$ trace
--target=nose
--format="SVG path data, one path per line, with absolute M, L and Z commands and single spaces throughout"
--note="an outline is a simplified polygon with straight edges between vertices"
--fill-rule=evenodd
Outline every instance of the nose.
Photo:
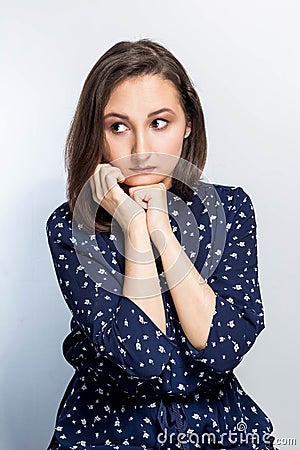
M 150 157 L 151 155 L 149 147 L 149 143 L 147 143 L 145 135 L 143 132 L 135 133 L 135 137 L 131 152 L 132 154 L 132 159 L 135 164 L 142 163 L 146 162 Z

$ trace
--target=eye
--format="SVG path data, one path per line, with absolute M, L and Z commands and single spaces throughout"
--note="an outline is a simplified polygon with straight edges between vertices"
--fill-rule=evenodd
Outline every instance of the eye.
M 168 121 L 164 119 L 157 119 L 153 120 L 153 121 L 151 125 L 156 129 L 160 130 L 166 128 L 168 124 Z
M 110 126 L 110 128 L 114 134 L 119 134 L 127 130 L 128 129 L 125 124 L 118 122 L 116 122 Z

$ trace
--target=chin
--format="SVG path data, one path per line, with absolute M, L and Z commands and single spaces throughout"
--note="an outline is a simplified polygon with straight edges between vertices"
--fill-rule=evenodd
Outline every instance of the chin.
M 146 174 L 139 174 L 137 175 L 131 176 L 125 179 L 125 182 L 122 184 L 132 187 L 138 186 L 147 185 L 157 184 L 161 182 L 167 182 L 167 181 L 166 177 L 160 175 Z

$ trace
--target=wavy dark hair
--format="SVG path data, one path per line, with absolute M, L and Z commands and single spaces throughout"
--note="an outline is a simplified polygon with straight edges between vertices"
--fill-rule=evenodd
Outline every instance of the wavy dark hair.
M 85 198 L 76 209 L 91 229 L 102 232 L 109 231 L 112 217 L 99 205 L 95 220 L 92 219 L 91 208 L 92 197 L 87 182 L 94 172 L 97 164 L 108 162 L 107 155 L 105 155 L 103 113 L 112 92 L 116 85 L 126 79 L 146 75 L 158 75 L 163 79 L 171 81 L 177 89 L 186 120 L 191 127 L 190 135 L 184 139 L 181 157 L 191 163 L 188 170 L 185 167 L 184 174 L 179 176 L 180 180 L 176 178 L 176 166 L 172 174 L 172 184 L 182 198 L 186 198 L 193 192 L 189 186 L 199 184 L 199 171 L 203 171 L 207 155 L 207 143 L 203 111 L 201 105 L 200 100 L 191 80 L 182 65 L 170 51 L 160 44 L 149 39 L 142 39 L 135 41 L 123 41 L 116 44 L 103 54 L 90 71 L 84 84 L 67 138 L 65 154 L 65 162 L 68 176 L 67 183 L 67 198 L 72 212 L 79 195 L 85 186 Z M 121 185 L 126 191 L 125 186 Z

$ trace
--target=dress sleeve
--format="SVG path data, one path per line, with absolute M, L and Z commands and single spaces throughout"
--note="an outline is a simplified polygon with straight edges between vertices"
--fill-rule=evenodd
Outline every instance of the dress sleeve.
M 258 278 L 258 269 L 256 225 L 255 213 L 251 199 L 240 186 L 236 191 L 235 211 L 227 225 L 227 236 L 223 254 L 218 266 L 208 282 L 216 295 L 216 306 L 207 342 L 205 348 L 199 351 L 189 341 L 187 344 L 193 358 L 206 364 L 215 370 L 221 372 L 229 371 L 239 364 L 246 352 L 251 348 L 260 332 L 264 329 L 264 314 Z
M 92 235 L 88 236 L 86 240 L 81 242 L 84 252 L 74 246 L 76 239 L 72 236 L 71 213 L 67 206 L 61 206 L 49 217 L 46 227 L 49 245 L 59 285 L 64 298 L 74 318 L 99 353 L 109 359 L 123 369 L 131 376 L 143 379 L 148 379 L 159 376 L 168 362 L 172 351 L 176 346 L 169 337 L 162 332 L 143 310 L 127 297 L 102 288 L 106 277 L 117 273 L 115 254 L 100 236 L 100 241 L 103 248 L 99 248 Z M 90 263 L 97 268 L 98 279 L 96 281 L 90 274 Z M 96 256 L 101 254 L 111 259 L 113 268 L 102 259 Z M 82 255 L 79 262 L 78 256 L 81 251 Z

